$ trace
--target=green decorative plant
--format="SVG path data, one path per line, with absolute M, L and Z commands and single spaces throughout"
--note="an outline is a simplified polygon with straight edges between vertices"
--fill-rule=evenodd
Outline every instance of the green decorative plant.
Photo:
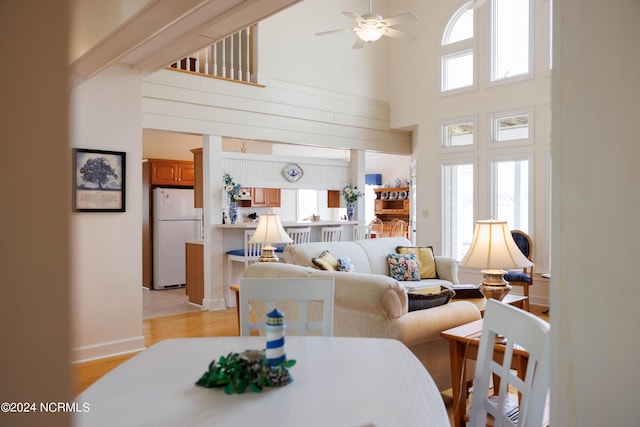
M 218 361 L 214 360 L 210 363 L 208 369 L 195 384 L 207 388 L 223 388 L 226 394 L 242 394 L 248 389 L 254 392 L 260 392 L 265 387 L 283 386 L 293 381 L 287 369 L 295 365 L 296 360 L 288 360 L 277 366 L 270 366 L 264 355 L 264 351 L 250 350 L 241 353 L 230 353 L 226 356 L 221 356 Z
M 357 187 L 352 184 L 349 184 L 343 188 L 342 193 L 346 201 L 346 202 L 351 203 L 356 202 L 363 194 L 362 192 L 358 191 Z

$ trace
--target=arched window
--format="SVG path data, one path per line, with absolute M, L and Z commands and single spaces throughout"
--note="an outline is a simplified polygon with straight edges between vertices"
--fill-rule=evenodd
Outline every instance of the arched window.
M 442 41 L 441 70 L 441 91 L 444 92 L 464 88 L 473 87 L 475 83 L 474 49 L 475 29 L 475 25 L 474 10 L 470 7 L 472 2 L 468 2 L 457 10 L 447 24 L 443 33 Z

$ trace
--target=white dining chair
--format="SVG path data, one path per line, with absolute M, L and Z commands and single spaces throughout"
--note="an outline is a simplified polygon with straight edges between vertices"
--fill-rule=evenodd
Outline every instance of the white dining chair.
M 240 326 L 240 336 L 246 336 L 251 335 L 251 331 L 266 331 L 266 314 L 276 308 L 285 314 L 286 331 L 289 335 L 292 331 L 296 335 L 311 335 L 332 336 L 333 328 L 334 292 L 335 282 L 333 278 L 243 278 L 240 283 L 239 298 Z
M 538 427 L 548 424 L 549 366 L 550 324 L 534 315 L 512 306 L 492 299 L 487 299 L 481 339 L 479 346 L 475 374 L 469 425 L 473 427 L 483 427 L 487 425 L 487 421 L 492 418 L 494 426 Z M 524 378 L 520 378 L 511 368 L 515 349 L 528 351 L 527 369 Z M 494 347 L 497 342 L 505 346 L 501 363 L 494 361 Z M 498 379 L 499 387 L 490 395 L 491 381 Z M 521 397 L 518 404 L 518 395 L 507 393 L 511 390 L 519 392 Z
M 342 241 L 342 232 L 343 230 L 341 226 L 335 226 L 331 227 L 322 227 L 321 232 L 322 242 Z
M 358 240 L 362 240 L 371 238 L 371 226 L 369 225 L 357 225 L 353 227 L 353 239 L 354 241 Z
M 233 262 L 240 262 L 244 264 L 244 269 L 246 269 L 250 263 L 258 261 L 261 255 L 263 243 L 248 243 L 256 230 L 245 230 L 244 235 L 243 249 L 230 250 L 226 252 L 227 258 L 227 286 L 232 286 L 232 280 Z
M 310 243 L 311 227 L 304 227 L 302 228 L 298 227 L 296 228 L 287 228 L 286 231 L 289 237 L 294 241 L 288 244 L 293 244 Z

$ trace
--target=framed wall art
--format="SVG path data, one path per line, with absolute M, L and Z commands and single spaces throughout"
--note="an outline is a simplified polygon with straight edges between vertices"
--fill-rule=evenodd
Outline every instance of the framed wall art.
M 86 149 L 73 149 L 73 210 L 77 212 L 125 212 L 126 178 L 126 152 L 121 152 Z

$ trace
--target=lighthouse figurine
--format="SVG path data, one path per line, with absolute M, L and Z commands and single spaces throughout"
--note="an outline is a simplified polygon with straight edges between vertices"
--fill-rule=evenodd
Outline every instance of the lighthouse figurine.
M 267 332 L 266 357 L 270 366 L 277 366 L 285 362 L 286 356 L 284 346 L 284 338 L 286 325 L 284 321 L 284 314 L 280 311 L 275 309 L 267 314 L 266 330 Z

